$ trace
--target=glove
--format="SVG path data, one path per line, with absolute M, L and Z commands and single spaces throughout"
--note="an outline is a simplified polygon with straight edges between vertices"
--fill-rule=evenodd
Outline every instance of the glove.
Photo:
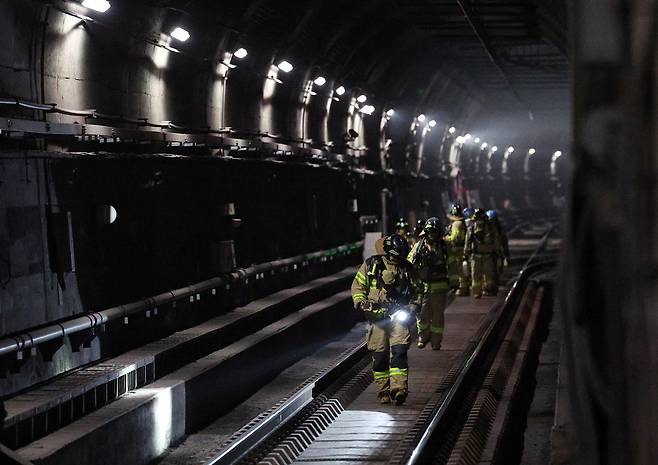
M 360 308 L 364 313 L 365 318 L 370 321 L 378 321 L 386 318 L 387 314 L 386 309 L 378 305 L 375 305 L 371 302 L 362 301 L 359 305 Z
M 503 260 L 503 267 L 507 268 L 509 266 L 509 262 L 508 258 L 505 257 Z

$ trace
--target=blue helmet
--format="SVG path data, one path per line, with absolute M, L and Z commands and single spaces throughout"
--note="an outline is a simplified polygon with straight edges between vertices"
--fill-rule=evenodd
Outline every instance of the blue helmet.
M 488 210 L 486 213 L 487 217 L 491 220 L 492 219 L 497 218 L 497 214 L 495 210 Z
M 471 207 L 468 207 L 463 210 L 463 214 L 465 218 L 471 218 L 475 210 Z

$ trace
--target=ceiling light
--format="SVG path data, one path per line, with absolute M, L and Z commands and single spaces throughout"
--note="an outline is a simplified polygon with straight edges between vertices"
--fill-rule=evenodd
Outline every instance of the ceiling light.
M 477 137 L 474 139 L 474 143 L 478 144 L 479 142 L 480 144 L 480 139 L 481 138 Z
M 493 146 L 491 149 L 492 152 L 496 152 L 498 149 L 498 147 L 497 146 Z
M 96 11 L 102 13 L 106 12 L 111 6 L 109 1 L 103 0 L 85 0 L 82 2 L 82 6 Z
M 371 105 L 365 105 L 364 107 L 360 109 L 361 112 L 368 115 L 372 115 L 375 109 L 375 107 Z
M 247 56 L 248 54 L 247 50 L 244 48 L 240 48 L 234 52 L 233 55 L 234 56 L 237 58 L 241 59 Z
M 456 130 L 457 129 L 453 126 L 451 126 L 448 131 L 450 134 L 454 134 Z
M 459 144 L 463 144 L 465 142 L 465 138 L 463 136 L 459 136 L 456 138 L 456 142 L 461 143 Z
M 434 120 L 430 120 L 428 124 L 432 128 L 436 126 L 437 122 Z
M 190 36 L 189 32 L 184 29 L 180 27 L 176 27 L 171 33 L 170 36 L 182 42 L 184 42 L 188 40 Z
M 529 155 L 532 155 L 536 153 L 536 150 L 534 148 L 530 148 L 528 151 Z
M 468 134 L 465 134 L 464 139 L 467 140 L 471 139 L 471 137 L 472 137 L 470 133 L 466 133 Z
M 322 76 L 318 76 L 314 81 L 315 84 L 319 86 L 323 86 L 326 82 L 326 79 Z
M 426 117 L 425 115 L 421 113 L 421 114 L 417 116 L 417 121 L 422 123 L 423 122 L 425 121 Z
M 507 149 L 507 152 L 512 153 L 513 153 L 515 149 L 514 148 L 513 146 L 509 146 Z
M 485 142 L 483 142 L 481 146 L 482 151 L 483 150 L 487 148 L 488 146 L 489 145 Z
M 287 61 L 285 60 L 283 60 L 277 65 L 278 69 L 279 69 L 284 72 L 287 73 L 293 70 L 293 65 Z
M 345 86 L 339 86 L 335 91 L 336 94 L 340 96 L 342 96 L 346 91 L 347 90 L 343 87 Z
M 366 102 L 367 98 L 367 96 L 363 94 L 362 94 L 357 97 L 357 102 L 362 103 Z
M 394 115 L 395 111 L 395 110 L 391 108 L 392 109 L 387 110 L 386 112 L 386 116 L 391 117 Z

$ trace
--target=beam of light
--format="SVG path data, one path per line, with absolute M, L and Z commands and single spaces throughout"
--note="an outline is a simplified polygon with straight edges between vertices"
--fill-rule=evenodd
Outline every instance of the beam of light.
M 536 153 L 536 150 L 534 148 L 530 148 L 528 151 L 529 155 L 532 155 Z
M 450 134 L 454 134 L 456 132 L 456 128 L 453 126 L 451 126 L 448 131 Z
M 112 5 L 106 0 L 85 0 L 82 2 L 82 6 L 98 12 L 103 13 L 107 11 Z
M 483 142 L 481 146 L 482 151 L 483 150 L 487 148 L 488 146 L 489 145 L 485 142 Z
M 463 136 L 459 136 L 456 138 L 456 142 L 462 144 L 465 142 L 465 138 Z
M 313 82 L 318 86 L 322 86 L 326 83 L 326 79 L 322 76 L 318 76 Z
M 470 135 L 472 134 L 468 133 L 464 135 L 464 139 L 466 140 L 470 140 L 472 136 Z
M 433 128 L 435 127 L 437 123 L 436 120 L 430 120 L 428 123 L 429 127 Z
M 180 27 L 176 27 L 171 33 L 171 37 L 182 42 L 184 42 L 188 40 L 190 36 L 190 33 L 184 29 Z
M 338 96 L 342 96 L 346 91 L 346 90 L 344 86 L 339 86 L 335 91 L 335 92 Z
M 513 146 L 509 146 L 506 151 L 509 153 L 513 153 L 515 149 L 514 148 Z
M 422 123 L 423 122 L 426 120 L 426 116 L 422 113 L 418 115 L 416 119 L 417 119 L 417 121 Z
M 234 56 L 239 59 L 243 59 L 244 58 L 248 55 L 248 51 L 244 48 L 240 48 L 234 52 L 233 55 Z
M 356 100 L 360 103 L 363 103 L 367 101 L 367 96 L 363 94 L 362 94 L 358 96 Z
M 492 152 L 496 152 L 498 149 L 498 147 L 497 146 L 493 146 L 491 149 Z
M 391 117 L 394 115 L 395 111 L 395 110 L 391 108 L 392 109 L 387 110 L 386 112 L 386 116 Z
M 286 73 L 288 73 L 293 70 L 293 65 L 287 61 L 286 60 L 282 60 L 277 66 L 277 68 Z
M 474 140 L 474 142 L 475 144 L 479 144 L 481 140 L 479 137 L 476 137 Z
M 554 153 L 554 157 L 559 158 L 562 154 L 562 152 L 558 150 L 559 151 L 555 151 Z

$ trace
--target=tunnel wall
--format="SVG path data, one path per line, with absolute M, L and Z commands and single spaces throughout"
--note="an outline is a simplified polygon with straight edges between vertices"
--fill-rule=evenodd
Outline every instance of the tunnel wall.
M 0 154 L 0 334 L 7 335 L 86 312 L 95 311 L 138 300 L 218 275 L 212 249 L 220 239 L 234 238 L 238 267 L 333 247 L 361 239 L 360 216 L 381 216 L 381 188 L 388 187 L 395 195 L 388 200 L 391 222 L 397 215 L 421 216 L 423 200 L 438 210 L 446 187 L 440 180 L 416 179 L 298 164 L 210 157 L 186 157 L 159 155 L 70 155 L 34 153 Z M 0 383 L 0 395 L 95 359 L 109 351 L 95 339 L 92 346 L 75 353 L 67 343 L 50 365 L 36 357 Z M 223 206 L 232 202 L 242 225 L 237 229 L 227 224 Z M 116 209 L 116 220 L 108 225 L 105 213 L 109 204 Z M 347 207 L 356 198 L 359 210 L 356 214 Z M 129 340 L 139 341 L 140 334 L 133 334 Z

